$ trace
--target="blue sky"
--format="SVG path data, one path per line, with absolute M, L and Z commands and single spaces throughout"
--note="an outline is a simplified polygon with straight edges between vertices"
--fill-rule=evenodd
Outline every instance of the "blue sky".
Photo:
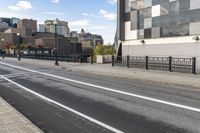
M 61 20 L 68 21 L 70 26 L 71 30 L 75 30 L 80 31 L 83 27 L 86 31 L 90 32 L 103 35 L 105 42 L 106 43 L 110 42 L 113 43 L 115 33 L 116 29 L 116 0 L 4 0 L 6 1 L 1 1 L 0 8 L 0 17 L 11 17 L 28 18 L 32 18 L 38 20 L 38 23 L 42 23 L 47 19 L 53 19 L 57 18 Z

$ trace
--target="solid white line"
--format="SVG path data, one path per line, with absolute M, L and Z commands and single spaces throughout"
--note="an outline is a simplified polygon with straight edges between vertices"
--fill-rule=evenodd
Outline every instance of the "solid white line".
M 149 97 L 136 94 L 131 93 L 118 90 L 114 89 L 101 86 L 92 84 L 90 83 L 83 82 L 75 80 L 62 77 L 46 73 L 33 70 L 17 66 L 5 63 L 1 63 L 0 61 L 0 65 L 1 64 L 12 67 L 17 68 L 19 69 L 28 71 L 40 74 L 47 76 L 52 77 L 63 80 L 68 81 L 79 84 L 88 86 L 93 87 L 104 90 L 116 93 L 125 95 L 138 98 L 154 102 L 163 104 L 183 109 L 196 112 L 200 113 L 200 108 L 197 108 L 185 105 L 175 103 L 162 100 L 154 98 Z
M 25 90 L 26 91 L 30 92 L 30 93 L 35 95 L 41 98 L 42 99 L 54 104 L 63 108 L 73 113 L 86 119 L 103 127 L 107 129 L 116 133 L 125 133 L 117 129 L 106 124 L 95 119 L 86 115 L 71 108 L 64 105 L 49 98 L 36 92 L 29 89 L 9 79 L 1 75 L 0 76 L 3 80 L 4 79 L 9 82 Z

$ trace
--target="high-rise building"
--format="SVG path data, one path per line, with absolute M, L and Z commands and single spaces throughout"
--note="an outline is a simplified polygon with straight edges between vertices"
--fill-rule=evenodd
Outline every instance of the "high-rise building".
M 4 32 L 5 30 L 9 28 L 10 24 L 10 19 L 8 18 L 2 18 L 1 16 L 0 21 L 0 32 Z
M 4 22 L 0 22 L 0 32 L 3 32 L 9 28 L 9 27 L 8 23 Z
M 70 37 L 70 29 L 68 25 L 68 22 L 64 21 L 57 20 L 58 21 L 57 28 L 57 33 L 61 35 L 64 35 L 66 37 Z M 45 32 L 48 32 L 55 33 L 55 27 L 54 22 L 55 20 L 47 20 L 44 22 L 45 26 Z
M 0 23 L 7 23 L 9 27 L 13 28 L 17 28 L 17 22 L 21 19 L 17 18 L 13 18 L 15 17 L 11 18 L 0 18 Z
M 6 22 L 4 23 L 7 23 L 10 27 L 10 20 L 11 22 L 10 18 L 5 18 L 1 17 L 0 19 L 0 23 Z
M 117 22 L 118 20 L 117 29 L 117 38 L 119 43 L 118 49 L 122 48 L 122 55 L 147 56 L 158 56 L 193 57 L 197 57 L 198 62 L 200 62 L 200 48 L 199 44 L 200 30 L 200 0 L 118 0 L 117 3 L 118 10 L 117 14 Z M 200 67 L 200 63 L 196 66 Z
M 21 28 L 19 29 L 24 28 L 31 29 L 33 33 L 36 32 L 37 32 L 37 20 L 27 19 L 23 19 L 19 21 L 18 20 L 17 27 L 17 28 Z
M 14 28 L 17 28 L 17 23 L 21 20 L 18 18 L 12 17 L 10 20 L 10 26 Z

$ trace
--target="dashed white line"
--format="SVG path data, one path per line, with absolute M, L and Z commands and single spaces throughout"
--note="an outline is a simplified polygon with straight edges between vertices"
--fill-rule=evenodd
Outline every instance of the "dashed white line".
M 1 75 L 0 76 L 3 80 L 4 79 L 9 82 L 23 89 L 28 92 L 37 96 L 42 99 L 54 104 L 67 110 L 73 113 L 86 119 L 109 130 L 116 133 L 124 133 L 124 132 L 117 129 L 108 125 L 93 118 L 84 114 L 73 109 L 62 104 L 47 97 L 38 93 L 27 88 L 7 78 Z
M 84 82 L 71 79 L 58 76 L 42 72 L 38 71 L 25 68 L 9 64 L 0 62 L 0 64 L 1 64 L 12 67 L 17 68 L 19 69 L 28 71 L 40 74 L 47 76 L 52 77 L 63 80 L 79 84 L 88 86 L 93 87 L 104 90 L 116 93 L 125 95 L 141 99 L 150 101 L 154 102 L 159 103 L 170 106 L 183 109 L 196 112 L 200 113 L 200 108 L 197 108 L 189 106 L 176 103 L 166 101 L 154 98 L 149 97 L 136 94 L 131 93 L 118 90 L 110 88 L 97 85 L 96 85 L 89 83 Z

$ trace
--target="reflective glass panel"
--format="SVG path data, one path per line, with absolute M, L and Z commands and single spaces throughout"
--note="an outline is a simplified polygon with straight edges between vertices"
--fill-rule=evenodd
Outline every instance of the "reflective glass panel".
M 200 7 L 200 0 L 190 0 L 190 10 L 199 9 Z
M 131 14 L 131 30 L 137 30 L 138 24 L 137 26 L 138 20 L 137 21 L 138 17 L 138 11 L 136 10 L 134 11 L 132 11 Z
M 144 37 L 145 39 L 150 38 L 151 38 L 151 29 L 144 29 Z
M 144 21 L 144 29 L 151 28 L 152 26 L 152 18 L 145 18 Z
M 160 27 L 156 27 L 152 28 L 152 38 L 159 38 L 160 36 Z
M 169 11 L 171 15 L 178 14 L 179 14 L 180 9 L 179 2 L 180 1 L 173 1 L 175 2 L 170 2 L 169 5 Z

